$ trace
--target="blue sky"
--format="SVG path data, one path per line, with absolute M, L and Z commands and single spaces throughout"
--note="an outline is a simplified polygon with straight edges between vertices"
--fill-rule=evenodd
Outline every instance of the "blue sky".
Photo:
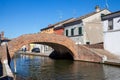
M 79 17 L 83 15 L 87 14 L 94 11 L 94 7 L 97 5 L 98 5 L 102 8 L 101 9 L 105 8 L 105 0 L 0 0 L 0 32 L 3 31 L 5 32 L 5 36 L 9 38 L 14 38 L 19 36 L 23 34 L 35 33 L 39 32 L 41 28 L 47 27 L 49 24 L 53 24 L 62 20 L 64 20 L 73 17 Z M 120 0 L 107 0 L 108 4 L 109 7 L 108 7 L 110 11 L 114 12 L 120 10 Z

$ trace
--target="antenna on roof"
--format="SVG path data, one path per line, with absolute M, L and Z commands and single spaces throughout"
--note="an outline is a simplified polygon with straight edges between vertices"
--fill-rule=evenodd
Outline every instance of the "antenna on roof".
M 63 17 L 63 14 L 61 10 L 59 10 L 57 11 L 59 18 L 58 16 L 59 21 L 61 21 Z
M 77 16 L 77 12 L 75 8 L 73 11 L 73 17 L 76 17 Z
M 62 20 L 63 16 L 61 14 L 59 17 L 60 22 Z
M 105 5 L 107 9 L 109 8 L 108 1 L 109 0 L 105 0 Z

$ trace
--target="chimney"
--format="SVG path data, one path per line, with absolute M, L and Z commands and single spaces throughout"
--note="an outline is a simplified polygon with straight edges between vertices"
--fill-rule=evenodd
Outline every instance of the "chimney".
M 98 6 L 99 5 L 95 6 L 95 12 L 99 12 L 100 11 L 100 7 Z
M 1 34 L 1 38 L 3 41 L 4 37 L 4 32 L 2 30 Z

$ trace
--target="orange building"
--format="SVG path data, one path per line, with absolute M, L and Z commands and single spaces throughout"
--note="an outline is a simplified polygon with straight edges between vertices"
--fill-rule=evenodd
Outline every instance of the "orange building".
M 74 20 L 76 18 L 72 18 L 65 20 L 51 25 L 48 25 L 48 27 L 46 27 L 42 29 L 41 28 L 41 33 L 54 33 L 60 35 L 64 35 L 64 25 L 65 23 L 69 23 L 69 22 Z
M 64 28 L 62 27 L 57 27 L 59 28 L 54 28 L 54 33 L 60 35 L 64 35 Z
M 65 20 L 58 23 L 54 26 L 54 33 L 60 35 L 64 35 L 64 24 L 68 23 L 74 20 L 75 20 L 75 18 L 72 18 Z

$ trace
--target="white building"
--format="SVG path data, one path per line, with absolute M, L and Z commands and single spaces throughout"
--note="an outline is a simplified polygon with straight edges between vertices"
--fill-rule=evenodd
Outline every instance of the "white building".
M 103 23 L 104 38 L 104 48 L 112 53 L 113 53 L 120 56 L 120 11 L 118 11 L 104 16 L 102 17 Z
M 75 41 L 76 44 L 92 44 L 99 43 L 103 42 L 102 23 L 101 19 L 101 15 L 105 15 L 109 13 L 110 13 L 110 11 L 106 9 L 100 10 L 99 6 L 96 6 L 95 9 L 95 11 L 86 15 L 80 17 L 74 20 L 73 20 L 70 22 L 64 25 L 64 35 L 68 36 L 70 38 L 74 41 Z

